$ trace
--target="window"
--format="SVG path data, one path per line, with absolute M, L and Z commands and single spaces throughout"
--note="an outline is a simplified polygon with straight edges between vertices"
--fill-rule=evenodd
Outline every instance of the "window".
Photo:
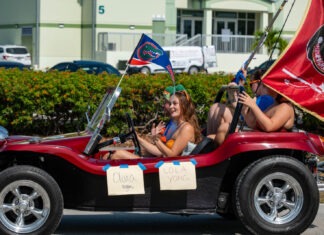
M 31 36 L 32 34 L 32 27 L 22 27 L 21 31 L 22 29 L 22 36 Z
M 216 18 L 230 18 L 232 19 L 237 18 L 237 13 L 233 12 L 216 12 Z
M 204 16 L 203 11 L 199 10 L 178 10 L 177 13 L 177 33 L 186 34 L 189 38 L 202 33 L 203 19 Z
M 213 12 L 213 17 L 215 22 L 216 28 L 213 33 L 218 34 L 220 34 L 221 30 L 220 28 L 224 23 L 224 27 L 227 28 L 226 26 L 227 22 L 234 22 L 235 28 L 235 29 L 232 34 L 241 35 L 253 35 L 255 31 L 255 17 L 256 19 L 255 13 L 241 12 L 232 12 L 220 11 L 217 11 Z
M 6 51 L 7 53 L 14 54 L 27 54 L 28 52 L 26 48 L 7 48 Z

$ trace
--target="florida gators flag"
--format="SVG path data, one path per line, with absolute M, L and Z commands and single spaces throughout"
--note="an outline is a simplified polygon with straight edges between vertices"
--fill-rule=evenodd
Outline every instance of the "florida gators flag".
M 278 59 L 268 72 L 264 75 L 263 82 L 291 101 L 296 105 L 300 107 L 307 112 L 324 121 L 324 0 L 310 0 L 307 7 L 305 17 L 301 25 L 294 38 L 290 43 L 285 51 Z
M 143 33 L 142 36 L 140 40 L 133 53 L 133 54 L 128 62 L 128 64 L 133 65 L 143 65 L 151 63 L 154 63 L 161 66 L 166 69 L 169 73 L 172 79 L 173 83 L 175 83 L 175 80 L 173 70 L 168 56 L 165 51 L 161 48 L 161 46 L 152 39 Z

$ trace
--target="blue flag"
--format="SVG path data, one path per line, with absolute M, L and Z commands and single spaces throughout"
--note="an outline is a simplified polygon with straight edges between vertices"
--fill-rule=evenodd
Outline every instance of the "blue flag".
M 142 65 L 152 63 L 156 64 L 166 69 L 169 73 L 174 84 L 175 80 L 173 71 L 171 63 L 168 56 L 161 46 L 152 39 L 143 33 L 142 36 L 140 40 L 133 53 L 133 54 L 128 62 L 128 64 L 135 65 Z

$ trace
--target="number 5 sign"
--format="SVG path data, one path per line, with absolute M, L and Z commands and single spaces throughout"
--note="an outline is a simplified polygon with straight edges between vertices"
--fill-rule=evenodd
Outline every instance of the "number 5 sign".
M 103 5 L 99 5 L 98 10 L 99 15 L 100 14 L 104 14 L 105 12 L 105 7 Z

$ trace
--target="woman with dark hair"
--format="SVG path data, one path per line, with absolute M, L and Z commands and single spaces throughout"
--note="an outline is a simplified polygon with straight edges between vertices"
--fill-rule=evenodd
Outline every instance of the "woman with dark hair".
M 238 102 L 243 104 L 242 113 L 244 120 L 249 128 L 267 132 L 290 130 L 294 124 L 294 109 L 292 104 L 280 96 L 274 91 L 264 85 L 261 79 L 263 71 L 259 71 L 253 75 L 250 82 L 251 89 L 255 93 L 256 97 L 252 98 L 245 92 L 244 92 L 238 96 Z M 229 121 L 222 121 L 218 127 L 215 133 L 207 135 L 209 138 L 213 138 L 216 145 L 218 146 L 224 142 L 229 127 L 232 120 L 232 116 L 230 116 Z
M 261 78 L 264 72 L 265 71 L 259 70 L 256 72 L 251 76 L 250 83 L 249 82 L 252 91 L 255 95 L 254 99 L 258 107 L 264 112 L 274 104 L 275 104 L 275 97 L 277 97 L 277 93 L 267 87 L 262 83 Z M 253 123 L 255 123 L 255 117 L 248 107 L 247 106 L 243 106 L 242 112 L 242 116 L 244 117 L 245 122 L 249 127 L 253 126 Z
M 161 140 L 159 135 L 160 131 L 159 126 L 155 127 L 152 131 L 153 139 L 153 144 L 147 141 L 139 136 L 138 135 L 138 139 L 142 148 L 153 155 L 160 157 L 173 157 L 183 155 L 181 156 L 189 155 L 196 145 L 201 139 L 201 131 L 199 126 L 197 117 L 195 111 L 195 107 L 190 97 L 186 91 L 178 91 L 170 97 L 170 106 L 169 110 L 172 120 L 177 123 L 177 128 L 171 138 L 165 143 Z M 111 159 L 131 159 L 140 158 L 140 156 L 134 154 L 128 151 L 124 150 L 117 150 L 111 155 Z
M 226 104 L 220 103 L 216 103 L 211 106 L 208 114 L 207 127 L 207 136 L 212 139 L 214 139 L 216 145 L 219 145 L 225 140 L 228 129 L 232 121 L 234 109 L 229 108 Z M 277 94 L 262 84 L 261 79 L 264 71 L 258 70 L 251 76 L 250 83 L 251 89 L 255 96 L 253 100 L 260 109 L 264 111 L 274 104 L 274 98 Z M 242 120 L 240 121 L 245 121 L 248 127 L 251 127 L 255 121 L 255 117 L 253 113 L 249 109 L 247 106 L 243 106 L 242 112 Z M 237 101 L 235 99 L 235 107 Z
M 294 120 L 295 118 L 293 105 L 284 98 L 279 95 L 276 99 L 276 103 L 264 112 L 259 108 L 254 100 L 245 92 L 241 93 L 243 94 L 239 94 L 239 102 L 250 109 L 250 111 L 254 114 L 255 122 L 249 124 L 250 127 L 256 129 L 267 132 L 273 132 L 278 131 L 291 130 L 294 124 Z

